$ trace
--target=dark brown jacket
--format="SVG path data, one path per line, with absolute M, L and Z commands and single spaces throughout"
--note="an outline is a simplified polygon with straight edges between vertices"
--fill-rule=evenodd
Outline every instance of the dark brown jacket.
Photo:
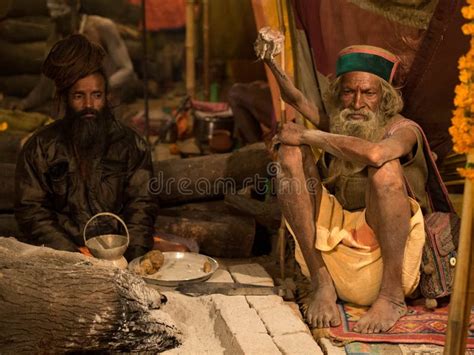
M 85 179 L 80 176 L 78 164 L 70 145 L 61 133 L 67 121 L 59 120 L 36 132 L 26 143 L 19 157 L 16 170 L 15 195 L 15 215 L 26 242 L 38 245 L 43 245 L 60 250 L 75 251 L 84 244 L 82 233 L 86 222 L 94 215 L 100 212 L 112 212 L 122 217 L 130 232 L 130 244 L 125 255 L 129 260 L 144 253 L 153 246 L 153 229 L 158 207 L 148 188 L 148 184 L 153 175 L 153 170 L 150 152 L 144 140 L 131 130 L 114 120 L 109 131 L 105 152 L 102 157 L 92 160 L 93 173 Z

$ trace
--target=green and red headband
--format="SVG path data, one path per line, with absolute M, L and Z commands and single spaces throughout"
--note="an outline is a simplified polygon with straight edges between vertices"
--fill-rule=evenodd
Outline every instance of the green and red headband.
M 368 72 L 378 76 L 391 84 L 400 60 L 393 54 L 381 48 L 372 46 L 362 45 L 355 45 L 343 49 L 339 54 L 336 66 L 336 75 L 339 76 L 349 72 L 358 71 Z

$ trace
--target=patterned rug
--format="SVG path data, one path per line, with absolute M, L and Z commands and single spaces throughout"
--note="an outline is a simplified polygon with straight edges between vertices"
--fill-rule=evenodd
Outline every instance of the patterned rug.
M 338 304 L 339 310 L 341 314 L 342 324 L 338 327 L 330 328 L 328 336 L 334 344 L 346 344 L 355 341 L 371 343 L 373 342 L 394 343 L 425 344 L 429 344 L 444 345 L 447 326 L 448 314 L 448 307 L 444 306 L 431 311 L 420 305 L 408 307 L 408 313 L 397 322 L 387 333 L 379 334 L 362 334 L 351 331 L 353 327 L 363 314 L 367 311 L 368 307 L 362 307 L 345 303 L 347 304 Z M 469 333 L 467 344 L 467 349 L 474 349 L 474 315 L 471 311 L 471 320 Z

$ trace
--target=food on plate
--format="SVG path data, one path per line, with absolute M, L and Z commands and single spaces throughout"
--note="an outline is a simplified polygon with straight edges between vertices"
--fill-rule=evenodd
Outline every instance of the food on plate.
M 209 261 L 205 261 L 203 265 L 203 271 L 206 273 L 208 273 L 212 271 L 212 266 L 210 262 Z
M 139 265 L 137 272 L 141 275 L 150 275 L 156 273 L 160 269 L 164 262 L 164 257 L 161 251 L 157 250 L 152 250 L 144 255 L 140 260 Z

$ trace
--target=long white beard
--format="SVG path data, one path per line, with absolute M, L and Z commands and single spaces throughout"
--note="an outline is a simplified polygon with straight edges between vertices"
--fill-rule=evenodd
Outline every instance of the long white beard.
M 342 110 L 338 110 L 330 117 L 330 132 L 332 133 L 356 137 L 373 142 L 377 141 L 381 138 L 380 136 L 385 120 L 381 117 L 380 113 L 375 113 L 367 109 L 358 110 L 354 110 L 347 108 Z M 348 117 L 353 114 L 356 114 L 365 116 L 366 120 L 352 120 Z
M 369 141 L 374 142 L 378 141 L 382 138 L 384 129 L 383 128 L 386 121 L 379 112 L 375 113 L 367 109 L 357 110 L 347 108 L 342 110 L 337 110 L 330 116 L 330 132 L 337 134 L 356 137 Z M 344 175 L 346 176 L 355 174 L 363 170 L 366 166 L 360 163 L 349 161 L 345 161 L 338 158 L 334 157 L 329 167 L 329 175 L 325 182 L 329 183 L 336 180 L 338 176 Z M 352 114 L 356 114 L 365 116 L 366 120 L 352 120 L 348 117 Z

